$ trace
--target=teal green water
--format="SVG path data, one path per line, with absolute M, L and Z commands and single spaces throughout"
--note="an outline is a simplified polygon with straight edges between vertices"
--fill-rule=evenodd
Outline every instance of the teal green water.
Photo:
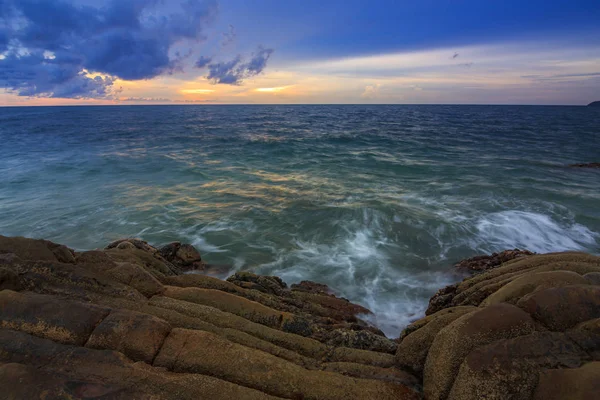
M 569 163 L 600 161 L 600 111 L 581 107 L 452 106 L 151 106 L 123 107 L 0 108 L 0 234 L 47 238 L 80 249 L 96 248 L 123 236 L 137 236 L 157 245 L 176 240 L 194 243 L 208 262 L 230 265 L 231 270 L 247 269 L 280 276 L 289 283 L 307 279 L 326 283 L 340 295 L 369 307 L 376 315 L 371 319 L 390 336 L 397 336 L 401 328 L 424 312 L 429 296 L 454 278 L 446 273 L 453 262 L 477 254 L 518 247 L 540 252 L 574 250 L 600 253 L 600 171 L 566 168 Z

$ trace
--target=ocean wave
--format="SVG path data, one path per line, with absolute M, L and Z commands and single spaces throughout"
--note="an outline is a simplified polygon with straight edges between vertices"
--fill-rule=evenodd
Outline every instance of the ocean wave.
M 497 249 L 513 248 L 517 247 L 540 253 L 575 250 L 590 251 L 598 245 L 597 241 L 600 235 L 584 226 L 573 221 L 562 223 L 553 220 L 550 216 L 538 213 L 513 210 L 508 210 L 489 214 L 479 219 L 476 224 L 477 234 L 475 248 L 485 247 Z
M 423 315 L 427 305 L 427 300 L 437 289 L 450 282 L 446 274 L 406 269 L 401 265 L 411 259 L 416 259 L 415 255 L 405 254 L 404 260 L 398 256 L 405 248 L 394 242 L 389 234 L 392 220 L 382 213 L 367 209 L 362 209 L 362 216 L 356 215 L 354 219 L 345 219 L 337 222 L 338 229 L 331 239 L 325 240 L 294 240 L 292 249 L 278 250 L 274 260 L 258 267 L 257 272 L 265 274 L 275 274 L 289 283 L 294 283 L 304 280 L 311 280 L 326 283 L 336 293 L 370 309 L 374 314 L 362 317 L 374 324 L 390 337 L 397 337 L 404 326 Z

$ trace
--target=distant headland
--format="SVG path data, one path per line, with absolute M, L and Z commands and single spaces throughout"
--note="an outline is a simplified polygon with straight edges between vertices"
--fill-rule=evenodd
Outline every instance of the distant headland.
M 600 108 L 600 101 L 595 101 L 589 104 L 588 103 L 588 107 L 596 107 Z

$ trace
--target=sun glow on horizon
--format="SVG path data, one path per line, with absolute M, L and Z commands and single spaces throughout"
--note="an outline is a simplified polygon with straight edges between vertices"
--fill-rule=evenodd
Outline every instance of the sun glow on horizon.
M 256 92 L 267 93 L 277 93 L 285 90 L 293 86 L 294 85 L 290 85 L 286 86 L 276 87 L 256 88 L 255 90 Z
M 215 90 L 211 89 L 183 89 L 182 88 L 181 93 L 188 94 L 210 94 L 215 92 Z

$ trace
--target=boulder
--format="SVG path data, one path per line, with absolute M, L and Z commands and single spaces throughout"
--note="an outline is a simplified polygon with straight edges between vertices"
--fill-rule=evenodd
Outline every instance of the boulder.
M 179 242 L 173 242 L 158 249 L 158 253 L 168 261 L 177 267 L 185 271 L 192 270 L 203 270 L 205 266 L 202 261 L 200 253 L 190 244 L 183 244 Z
M 283 313 L 265 306 L 259 303 L 239 297 L 229 293 L 213 289 L 185 288 L 167 286 L 163 296 L 199 304 L 210 306 L 245 318 L 252 321 L 276 328 L 280 327 L 284 317 Z
M 478 308 L 471 306 L 465 307 L 455 307 L 442 310 L 434 314 L 415 322 L 404 330 L 402 338 L 398 346 L 396 354 L 396 364 L 399 368 L 409 370 L 418 376 L 422 376 L 425 364 L 429 350 L 435 338 L 440 331 L 455 320 L 464 315 L 476 310 Z
M 526 250 L 515 249 L 513 250 L 506 250 L 499 253 L 494 253 L 490 255 L 483 255 L 477 256 L 463 260 L 455 264 L 454 266 L 457 270 L 472 273 L 480 273 L 490 269 L 495 268 L 506 262 L 517 258 L 529 256 L 536 254 Z
M 310 281 L 301 281 L 300 283 L 291 285 L 291 291 L 300 291 L 315 294 L 327 295 L 331 295 L 331 289 L 326 285 Z
M 0 295 L 0 328 L 25 332 L 43 338 L 50 339 L 59 343 L 83 346 L 96 326 L 109 314 L 110 309 L 96 305 L 59 299 L 53 296 L 14 292 L 9 290 L 1 290 Z
M 447 399 L 466 400 L 475 400 L 487 398 L 523 400 L 531 399 L 537 386 L 540 372 L 547 368 L 577 368 L 586 361 L 590 360 L 590 356 L 584 351 L 564 333 L 550 332 L 537 332 L 532 334 L 521 336 L 511 339 L 502 340 L 477 348 L 470 352 L 461 366 L 450 393 Z
M 533 396 L 533 400 L 584 400 L 598 398 L 600 391 L 600 362 L 589 362 L 578 368 L 566 369 L 549 369 L 545 370 L 540 373 L 539 382 Z
M 6 237 L 0 235 L 0 254 L 13 253 L 22 260 L 39 261 L 54 261 L 68 263 L 74 263 L 74 251 L 64 246 L 45 240 L 38 240 L 19 237 Z
M 227 278 L 227 281 L 243 288 L 257 290 L 267 294 L 281 295 L 287 288 L 287 286 L 280 278 L 272 276 L 262 276 L 249 272 L 238 272 Z
M 140 293 L 149 298 L 155 295 L 162 294 L 166 288 L 150 273 L 146 270 L 138 265 L 131 263 L 118 263 L 115 267 L 106 271 L 107 275 L 122 283 L 126 284 L 138 290 Z
M 551 288 L 536 292 L 519 300 L 517 305 L 531 315 L 535 320 L 540 322 L 547 328 L 554 331 L 564 331 L 580 323 L 596 318 L 600 318 L 600 286 L 586 285 L 574 285 L 562 287 Z
M 172 328 L 168 323 L 160 319 L 150 315 L 126 310 L 114 310 L 95 328 L 85 346 L 90 348 L 115 350 L 121 352 L 134 361 L 143 361 L 147 363 L 151 363 Z
M 207 332 L 174 329 L 165 342 L 155 361 L 155 365 L 179 372 L 207 374 L 264 392 L 268 394 L 285 398 L 324 399 L 362 398 L 393 399 L 419 399 L 418 394 L 406 386 L 387 382 L 352 378 L 331 372 L 307 370 L 268 354 L 238 345 Z
M 107 350 L 99 350 L 60 344 L 23 333 L 0 329 L 0 368 L 0 381 L 3 393 L 15 393 L 18 399 L 40 398 L 45 399 L 53 398 L 138 400 L 159 399 L 171 400 L 194 399 L 228 400 L 233 399 L 264 400 L 275 400 L 276 398 L 252 389 L 244 387 L 206 375 L 173 373 L 161 368 L 151 367 L 144 363 L 134 363 L 119 352 Z M 61 396 L 52 397 L 54 393 Z
M 475 348 L 503 339 L 508 339 L 529 334 L 535 331 L 535 323 L 528 314 L 515 306 L 504 303 L 491 305 L 487 307 L 460 317 L 441 330 L 435 338 L 429 350 L 424 369 L 423 387 L 426 398 L 433 400 L 446 399 L 453 385 L 456 373 L 466 356 Z
M 481 304 L 483 306 L 504 302 L 513 304 L 529 293 L 533 293 L 546 288 L 560 287 L 581 284 L 587 284 L 586 279 L 577 273 L 570 271 L 552 271 L 550 272 L 544 272 L 532 273 L 516 278 L 502 287 L 484 300 Z

